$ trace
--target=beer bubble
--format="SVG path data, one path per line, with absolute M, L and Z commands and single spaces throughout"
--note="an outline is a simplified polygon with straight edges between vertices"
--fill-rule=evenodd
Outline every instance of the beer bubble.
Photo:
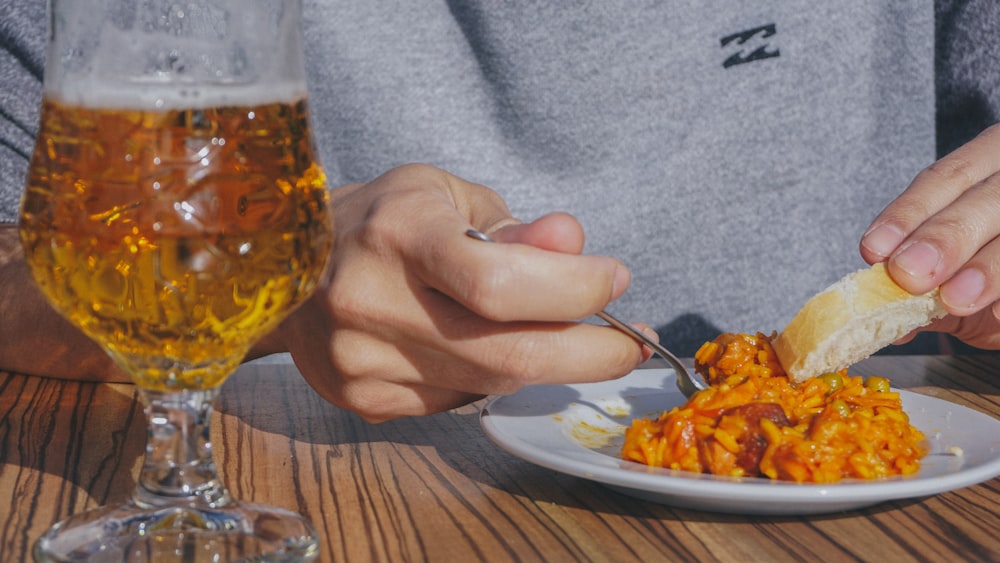
M 184 221 L 189 222 L 193 220 L 196 210 L 192 205 L 187 202 L 176 202 L 173 207 L 177 213 L 181 216 Z

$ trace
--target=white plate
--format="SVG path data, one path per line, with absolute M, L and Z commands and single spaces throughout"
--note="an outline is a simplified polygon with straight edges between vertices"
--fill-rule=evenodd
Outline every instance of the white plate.
M 486 434 L 500 447 L 521 458 L 547 468 L 602 483 L 611 488 L 642 499 L 697 510 L 756 515 L 798 515 L 836 512 L 864 507 L 890 500 L 923 497 L 979 483 L 1000 475 L 1000 420 L 949 402 L 901 390 L 903 406 L 915 426 L 926 434 L 931 449 L 917 475 L 873 481 L 850 480 L 834 484 L 800 484 L 757 478 L 729 478 L 656 468 L 622 460 L 618 454 L 626 427 L 633 418 L 654 416 L 685 401 L 676 388 L 672 369 L 642 369 L 614 381 L 591 384 L 530 386 L 515 394 L 492 399 L 482 411 L 481 424 Z

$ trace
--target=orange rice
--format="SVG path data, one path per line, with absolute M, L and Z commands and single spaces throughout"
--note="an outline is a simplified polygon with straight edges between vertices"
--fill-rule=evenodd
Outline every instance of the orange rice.
M 685 404 L 664 413 L 655 419 L 636 419 L 626 431 L 622 452 L 623 459 L 659 467 L 737 477 L 762 477 L 799 482 L 828 483 L 848 478 L 871 479 L 915 473 L 926 450 L 923 434 L 909 423 L 898 393 L 890 390 L 886 378 L 849 376 L 846 369 L 796 384 L 788 379 L 771 346 L 771 336 L 726 333 L 703 345 L 695 355 L 695 369 L 711 386 L 691 396 Z

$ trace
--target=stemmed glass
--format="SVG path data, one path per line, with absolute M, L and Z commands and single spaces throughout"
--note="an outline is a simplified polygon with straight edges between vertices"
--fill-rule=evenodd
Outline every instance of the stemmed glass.
M 134 379 L 149 423 L 146 456 L 135 491 L 127 503 L 77 514 L 54 526 L 34 545 L 37 560 L 169 561 L 308 560 L 318 553 L 316 532 L 303 517 L 285 510 L 239 502 L 222 485 L 212 458 L 209 423 L 218 390 L 258 338 L 270 331 L 316 287 L 332 245 L 332 220 L 324 174 L 319 166 L 310 132 L 300 25 L 300 0 L 50 0 L 50 30 L 40 130 L 21 207 L 20 232 L 27 260 L 39 287 L 57 309 L 105 349 Z

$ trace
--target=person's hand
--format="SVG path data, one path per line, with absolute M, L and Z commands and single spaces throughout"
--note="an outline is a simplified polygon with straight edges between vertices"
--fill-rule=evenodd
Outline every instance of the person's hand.
M 994 125 L 976 138 L 922 171 L 907 189 L 876 218 L 861 240 L 861 254 L 870 263 L 886 261 L 890 275 L 900 286 L 914 294 L 921 294 L 940 286 L 940 295 L 949 315 L 922 329 L 950 333 L 971 345 L 986 349 L 1000 349 L 1000 207 L 1000 125 Z
M 326 399 L 374 422 L 400 416 L 427 414 L 458 406 L 489 394 L 509 394 L 527 384 L 596 381 L 624 375 L 650 356 L 648 350 L 614 328 L 575 322 L 598 311 L 624 292 L 631 278 L 626 268 L 614 258 L 582 255 L 584 231 L 570 215 L 556 213 L 524 225 L 515 220 L 498 194 L 429 166 L 408 165 L 393 170 L 365 185 L 346 186 L 333 191 L 336 239 L 330 275 L 311 298 L 290 317 L 276 333 L 309 383 Z M 499 244 L 484 243 L 464 235 L 470 227 L 491 235 Z

